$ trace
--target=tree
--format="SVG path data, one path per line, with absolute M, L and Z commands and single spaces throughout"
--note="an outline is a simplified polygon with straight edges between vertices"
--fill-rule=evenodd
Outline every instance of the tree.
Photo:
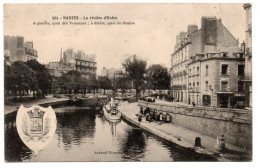
M 8 94 L 8 91 L 12 90 L 13 83 L 12 81 L 12 77 L 10 67 L 8 64 L 4 63 L 4 86 L 6 93 L 4 94 Z
M 53 78 L 52 82 L 52 86 L 53 90 L 55 96 L 56 95 L 57 89 L 57 88 L 61 87 L 59 86 L 59 82 L 58 79 L 54 78 Z
M 52 84 L 52 80 L 47 68 L 43 65 L 38 62 L 39 61 L 34 60 L 30 60 L 26 62 L 29 67 L 34 71 L 36 72 L 36 75 L 38 83 L 39 89 L 43 90 L 42 91 L 42 97 L 44 97 L 48 90 L 51 88 Z
M 68 90 L 69 92 L 70 93 L 74 86 L 74 82 L 70 75 L 68 74 L 62 74 L 61 77 L 58 78 L 58 83 L 61 88 L 63 94 L 64 93 L 66 94 Z
M 111 89 L 112 88 L 112 84 L 110 79 L 106 76 L 102 76 L 98 77 L 98 79 L 99 87 L 104 90 L 104 96 L 106 93 L 106 89 Z
M 162 67 L 164 66 L 158 64 L 154 64 L 149 67 L 147 71 L 147 80 L 150 85 L 151 85 L 152 89 L 168 89 L 170 86 L 170 76 L 166 67 Z
M 89 89 L 90 89 L 90 80 L 86 79 L 87 78 L 82 78 L 81 88 L 82 92 L 82 95 L 85 95 L 86 94 L 86 90 Z
M 99 84 L 95 74 L 91 74 L 93 75 L 90 75 L 89 82 L 90 80 L 90 89 L 94 90 L 94 95 L 96 93 L 96 89 L 100 88 L 99 87 Z
M 71 78 L 73 86 L 72 87 L 74 91 L 75 94 L 77 94 L 82 87 L 82 79 L 81 75 L 78 71 L 74 70 L 72 70 L 67 73 Z
M 122 64 L 124 68 L 126 73 L 126 77 L 130 80 L 133 81 L 134 86 L 136 90 L 136 94 L 139 95 L 140 91 L 140 87 L 143 83 L 145 78 L 144 75 L 146 72 L 146 65 L 147 65 L 146 61 L 139 58 L 135 55 L 128 57 Z
M 123 76 L 122 77 L 116 78 L 115 81 L 115 89 L 121 89 L 123 92 L 124 94 L 125 90 L 126 89 L 130 89 L 131 87 L 131 82 L 127 77 Z
M 9 87 L 13 90 L 12 91 L 16 92 L 19 91 L 20 99 L 21 101 L 22 99 L 22 91 L 27 90 L 28 90 L 33 87 L 36 87 L 37 83 L 36 73 L 27 65 L 21 61 L 15 61 L 10 67 L 9 75 L 11 82 L 9 82 L 11 86 Z

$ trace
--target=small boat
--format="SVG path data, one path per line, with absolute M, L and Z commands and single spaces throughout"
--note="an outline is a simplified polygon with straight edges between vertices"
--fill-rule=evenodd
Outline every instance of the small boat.
M 110 108 L 110 106 L 108 105 L 104 105 L 103 108 L 103 112 L 106 119 L 112 122 L 117 122 L 121 120 L 121 112 L 116 108 Z
M 113 99 L 109 104 L 103 106 L 103 112 L 106 119 L 112 122 L 117 122 L 121 120 L 121 113 L 117 108 L 118 104 L 114 102 L 113 103 Z

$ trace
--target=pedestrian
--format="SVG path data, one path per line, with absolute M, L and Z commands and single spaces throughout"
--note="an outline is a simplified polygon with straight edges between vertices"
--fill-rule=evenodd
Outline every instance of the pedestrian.
M 149 115 L 146 115 L 146 121 L 149 121 Z
M 158 120 L 158 110 L 156 110 L 154 118 L 157 122 Z
M 160 113 L 160 118 L 159 116 L 161 122 L 162 120 L 163 122 L 163 115 L 164 114 Z
M 162 118 L 163 121 L 166 122 L 166 115 L 163 115 Z
M 141 122 L 142 120 L 142 114 L 140 112 L 138 115 L 138 121 Z
M 140 111 L 140 112 L 143 116 L 144 111 L 143 113 L 143 108 L 141 106 Z
M 219 153 L 221 153 L 225 151 L 225 140 L 224 135 L 220 135 L 222 136 L 217 136 L 216 148 Z
M 144 112 L 145 117 L 147 114 L 150 114 L 150 109 L 151 108 L 147 107 Z
M 155 120 L 155 111 L 151 112 L 151 117 L 152 121 Z
M 171 117 L 168 113 L 166 116 L 166 121 L 168 124 L 171 120 Z

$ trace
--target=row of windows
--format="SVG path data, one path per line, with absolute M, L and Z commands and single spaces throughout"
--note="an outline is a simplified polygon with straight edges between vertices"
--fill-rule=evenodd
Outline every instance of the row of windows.
M 228 75 L 228 66 L 229 68 L 228 64 L 222 64 L 221 71 L 221 75 Z M 244 76 L 244 65 L 238 65 L 238 75 L 240 76 Z M 195 75 L 195 67 L 192 68 L 194 69 L 189 69 L 189 76 L 194 75 Z M 205 68 L 205 76 L 208 76 L 209 74 L 209 65 L 206 65 Z M 199 74 L 199 72 L 200 68 L 198 66 L 197 68 L 197 74 Z
M 96 65 L 94 63 L 90 63 L 78 61 L 76 61 L 77 66 L 78 64 L 83 65 L 81 64 L 92 66 L 94 67 Z
M 189 76 L 194 75 L 195 75 L 195 67 L 193 67 L 193 72 L 192 69 L 189 69 Z M 199 74 L 199 70 L 200 70 L 198 66 L 197 68 L 197 74 Z
M 218 87 L 214 88 L 220 91 L 228 91 L 228 82 L 226 81 L 222 81 L 220 86 L 216 86 Z M 245 88 L 244 82 L 240 81 L 239 80 L 237 84 L 238 88 L 237 86 L 237 91 L 242 92 L 246 89 Z M 197 82 L 192 82 L 194 83 L 189 83 L 189 87 L 191 90 L 191 88 L 195 89 L 195 86 L 198 91 L 199 87 L 199 84 L 201 83 Z M 205 81 L 205 91 L 209 91 L 209 89 L 214 89 L 210 87 L 212 86 L 210 86 L 208 81 Z
M 193 82 L 193 85 L 195 88 L 195 84 L 196 82 Z M 197 82 L 197 87 L 198 85 L 199 87 L 199 82 Z M 192 83 L 189 83 L 190 88 Z
M 82 68 L 76 68 L 76 70 L 87 70 L 91 72 L 95 72 L 95 70 L 94 69 Z
M 222 81 L 221 83 L 221 87 L 216 89 L 220 90 L 219 89 L 223 91 L 227 91 L 228 82 L 226 81 Z M 207 81 L 205 81 L 205 91 L 207 91 L 212 88 L 209 87 L 209 82 Z M 192 86 L 195 87 L 196 82 L 192 82 L 194 83 L 189 83 L 190 89 Z M 197 89 L 199 86 L 199 82 L 197 82 Z
M 172 58 L 172 64 L 177 64 L 185 60 L 186 60 L 188 55 L 187 54 L 187 47 L 184 48 L 175 54 Z

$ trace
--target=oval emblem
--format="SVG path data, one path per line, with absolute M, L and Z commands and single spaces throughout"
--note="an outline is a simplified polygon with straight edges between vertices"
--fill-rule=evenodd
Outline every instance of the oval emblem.
M 17 131 L 21 139 L 26 146 L 36 153 L 48 144 L 52 139 L 54 135 L 56 130 L 57 122 L 55 112 L 50 105 L 48 108 L 44 108 L 39 106 L 34 106 L 29 108 L 25 108 L 22 104 L 17 113 L 16 119 L 16 123 Z

